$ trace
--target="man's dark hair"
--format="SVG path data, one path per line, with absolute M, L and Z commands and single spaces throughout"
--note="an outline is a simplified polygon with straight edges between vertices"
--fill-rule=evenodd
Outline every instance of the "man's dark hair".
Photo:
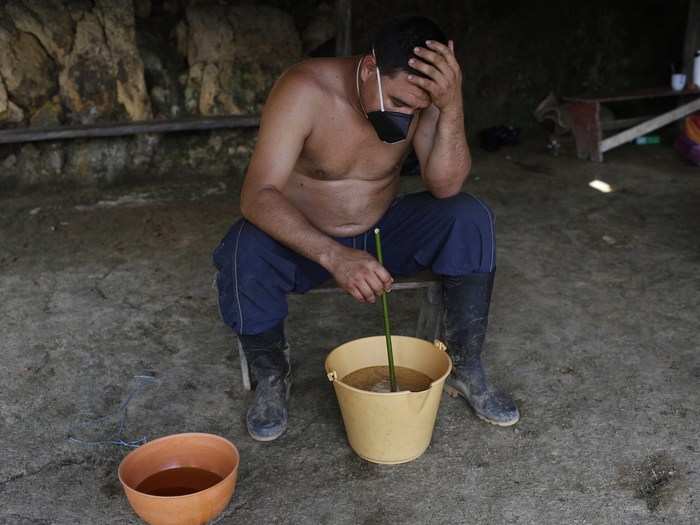
M 422 16 L 403 15 L 389 19 L 375 35 L 372 44 L 380 70 L 382 75 L 390 75 L 403 71 L 425 77 L 423 73 L 412 68 L 408 64 L 408 60 L 414 56 L 413 50 L 415 46 L 426 47 L 426 40 L 434 40 L 447 45 L 447 39 L 444 33 L 434 21 Z

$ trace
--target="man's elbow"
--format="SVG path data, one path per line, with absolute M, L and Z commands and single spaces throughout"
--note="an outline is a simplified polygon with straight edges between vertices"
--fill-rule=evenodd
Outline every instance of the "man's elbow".
M 246 219 L 250 219 L 250 214 L 252 205 L 251 202 L 251 197 L 249 192 L 242 191 L 240 199 L 240 211 L 242 216 Z
M 442 182 L 436 184 L 432 184 L 430 188 L 428 188 L 431 194 L 438 199 L 443 199 L 452 197 L 458 194 L 462 189 L 464 183 L 469 175 L 468 172 L 460 176 L 451 178 Z
M 244 188 L 241 193 L 240 202 L 241 215 L 245 218 L 252 222 L 257 211 L 261 209 L 265 209 L 267 199 L 270 195 L 269 192 L 276 192 L 277 190 L 273 187 L 264 186 L 266 187 Z
M 259 201 L 260 195 L 260 191 L 248 190 L 247 192 L 245 189 L 241 192 L 240 207 L 241 215 L 246 219 L 252 222 L 255 210 L 260 209 L 260 205 Z
M 437 188 L 433 188 L 429 191 L 435 198 L 442 199 L 446 199 L 454 196 L 458 194 L 461 190 L 461 186 L 454 188 L 447 188 L 441 187 Z

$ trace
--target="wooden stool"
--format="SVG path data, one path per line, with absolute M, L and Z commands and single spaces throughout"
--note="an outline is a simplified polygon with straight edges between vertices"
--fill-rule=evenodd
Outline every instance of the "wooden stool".
M 420 307 L 416 330 L 415 337 L 431 341 L 439 338 L 443 311 L 443 292 L 441 279 L 427 270 L 409 278 L 399 278 L 393 283 L 392 293 L 400 290 L 421 289 L 425 290 Z M 243 388 L 247 391 L 251 390 L 251 379 L 248 364 L 239 338 L 236 338 L 241 370 Z M 310 291 L 306 294 L 341 294 L 346 292 L 338 287 L 334 281 L 329 281 Z M 284 351 L 289 356 L 289 347 L 287 346 Z
M 604 153 L 682 118 L 700 109 L 700 90 L 692 89 L 676 92 L 668 88 L 642 90 L 631 93 L 605 97 L 564 97 L 565 107 L 571 118 L 572 131 L 575 139 L 577 155 L 580 159 L 588 159 L 602 163 Z M 683 97 L 693 99 L 669 111 L 654 117 L 638 117 L 602 122 L 600 116 L 600 105 L 647 99 L 664 98 L 667 97 Z M 603 138 L 603 131 L 622 128 L 629 128 L 610 136 Z

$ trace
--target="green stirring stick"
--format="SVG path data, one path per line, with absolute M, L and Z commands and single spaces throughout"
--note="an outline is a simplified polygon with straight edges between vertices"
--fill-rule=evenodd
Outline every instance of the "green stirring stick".
M 383 311 L 384 327 L 386 340 L 391 390 L 393 393 L 398 391 L 395 373 L 391 335 L 388 307 L 388 300 L 387 293 L 383 292 L 381 296 Z M 379 228 L 375 228 L 374 233 L 378 261 L 383 266 L 383 259 L 381 243 L 380 230 Z

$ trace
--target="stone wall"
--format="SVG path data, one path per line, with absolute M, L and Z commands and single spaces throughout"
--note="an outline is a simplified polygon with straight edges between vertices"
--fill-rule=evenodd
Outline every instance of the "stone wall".
M 127 2 L 120 0 L 11 0 L 0 6 L 0 128 L 120 122 L 192 116 L 258 114 L 272 83 L 284 69 L 302 58 L 302 42 L 291 15 L 276 7 L 247 4 L 193 1 Z M 240 176 L 246 167 L 255 139 L 255 130 L 224 130 L 219 131 L 32 143 L 0 146 L 0 188 L 74 184 L 82 185 L 109 184 L 125 180 L 154 179 L 173 176 L 220 175 Z
M 10 0 L 0 3 L 0 129 L 259 112 L 273 82 L 285 68 L 309 54 L 326 54 L 333 51 L 334 19 L 333 2 L 316 0 L 270 0 L 258 3 L 232 0 Z M 536 126 L 531 115 L 537 103 L 549 93 L 596 93 L 666 84 L 670 62 L 680 59 L 688 0 L 672 2 L 657 0 L 568 2 L 465 0 L 355 0 L 353 7 L 353 51 L 366 51 L 371 36 L 385 17 L 404 12 L 420 13 L 436 19 L 457 43 L 457 52 L 464 71 L 464 93 L 469 133 L 487 126 L 509 123 L 525 127 Z M 183 176 L 214 175 L 241 177 L 255 142 L 255 130 L 222 131 L 135 136 L 122 138 L 0 145 L 0 189 L 58 184 L 99 185 L 122 181 Z

